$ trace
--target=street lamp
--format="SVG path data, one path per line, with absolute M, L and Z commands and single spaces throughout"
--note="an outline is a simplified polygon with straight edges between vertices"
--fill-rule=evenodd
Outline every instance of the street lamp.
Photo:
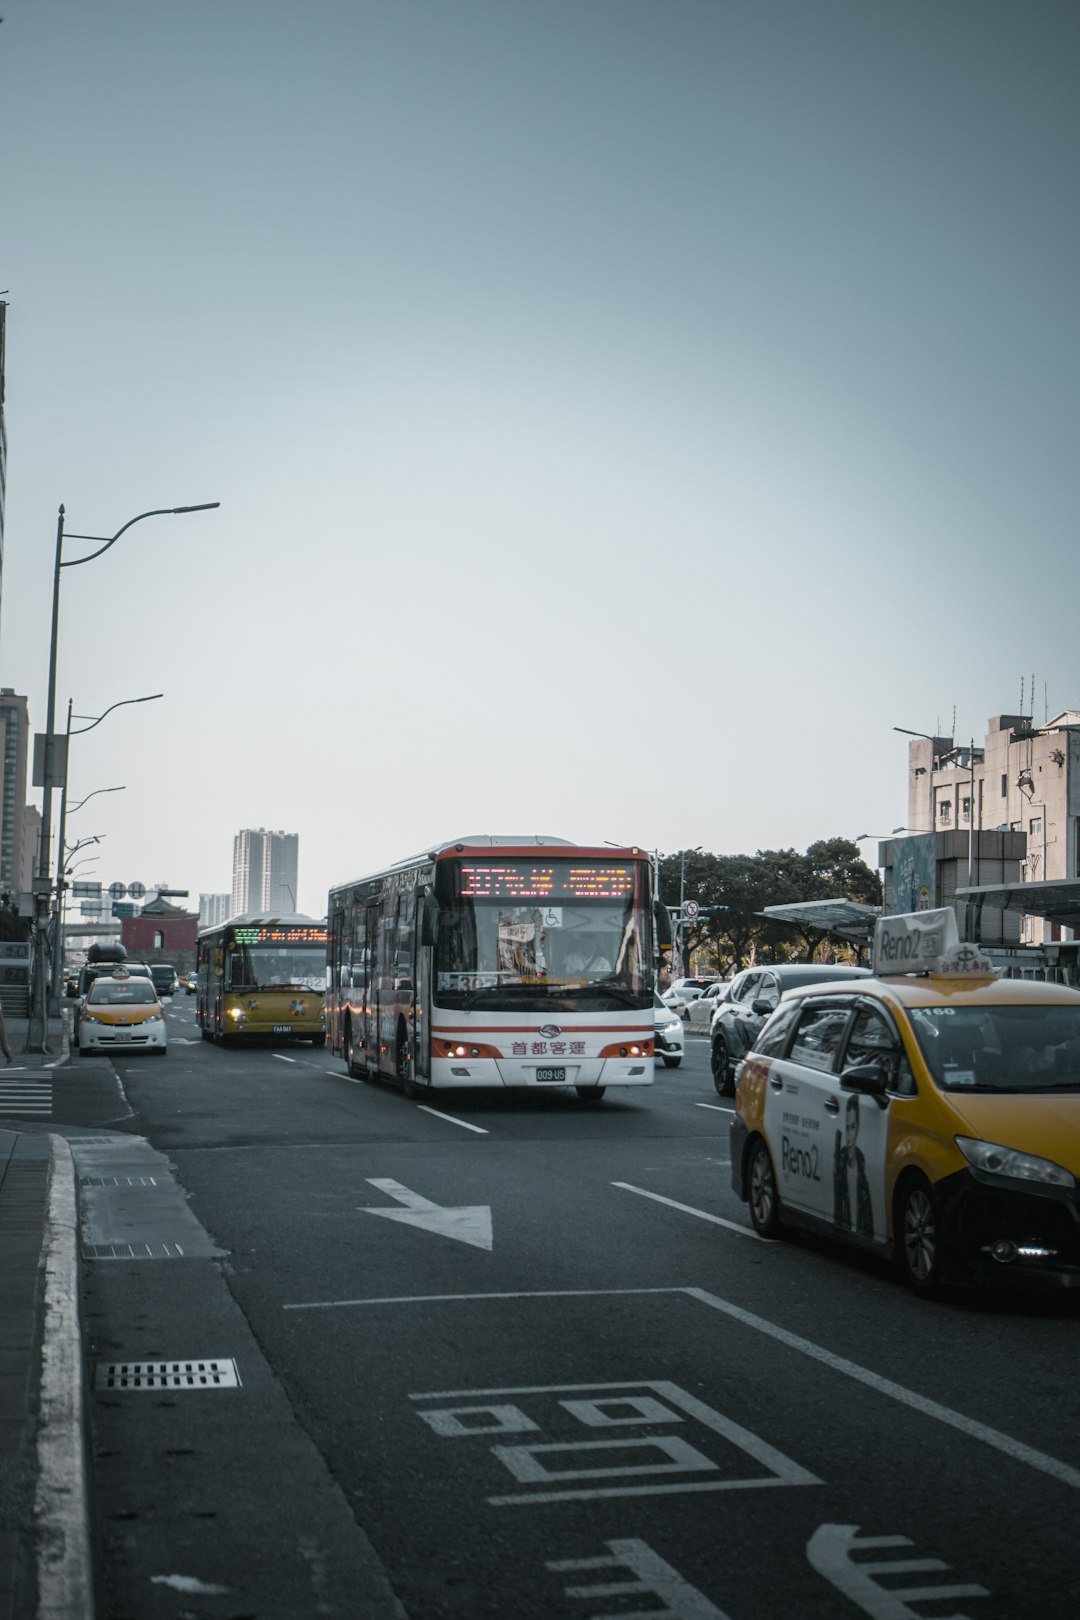
M 109 537 L 71 533 L 67 538 L 95 542 L 99 549 L 80 558 L 63 561 L 65 506 L 61 504 L 58 511 L 54 567 L 46 725 L 42 781 L 43 795 L 39 871 L 35 884 L 33 999 L 27 1033 L 26 1050 L 48 1053 L 48 1020 L 44 971 L 44 926 L 48 919 L 50 889 L 49 870 L 51 855 L 51 795 L 56 782 L 55 700 L 61 569 L 93 561 L 113 546 L 128 529 L 147 518 L 160 515 L 181 515 L 220 507 L 220 501 L 165 509 L 153 509 L 136 515 Z M 58 865 L 63 863 L 61 848 L 58 852 Z M 58 992 L 59 978 L 54 980 Z
M 164 694 L 155 694 L 119 701 L 109 706 L 100 716 L 72 715 L 73 700 L 69 698 L 64 756 L 62 794 L 58 830 L 58 847 L 59 855 L 55 894 L 48 1010 L 51 1017 L 59 1015 L 63 946 L 63 875 L 61 870 L 67 815 L 76 811 L 94 794 L 87 795 L 78 805 L 69 808 L 67 804 L 70 738 L 93 729 L 118 707 L 158 700 Z M 72 730 L 72 718 L 90 721 L 90 724 Z M 95 790 L 95 793 L 125 790 L 117 787 Z
M 73 814 L 83 807 L 85 803 L 98 794 L 126 790 L 126 785 L 122 785 L 94 790 L 82 800 L 76 804 L 67 808 L 67 814 Z

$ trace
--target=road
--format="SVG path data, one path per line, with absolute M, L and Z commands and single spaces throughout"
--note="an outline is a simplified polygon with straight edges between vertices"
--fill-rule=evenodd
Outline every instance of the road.
M 168 1058 L 76 1059 L 55 1081 L 55 1123 L 70 1139 L 79 1171 L 101 1616 L 409 1616 L 409 1620 L 674 1615 L 684 1620 L 809 1620 L 818 1616 L 1073 1616 L 1080 1573 L 1075 1309 L 1067 1302 L 976 1297 L 919 1303 L 884 1264 L 811 1241 L 762 1243 L 728 1187 L 728 1105 L 711 1089 L 705 1040 L 692 1039 L 680 1070 L 659 1069 L 657 1085 L 584 1106 L 575 1097 L 441 1094 L 429 1105 L 347 1078 L 340 1061 L 308 1047 L 223 1051 L 200 1040 L 189 997 L 170 1004 Z M 145 1387 L 161 1362 L 171 1383 Z

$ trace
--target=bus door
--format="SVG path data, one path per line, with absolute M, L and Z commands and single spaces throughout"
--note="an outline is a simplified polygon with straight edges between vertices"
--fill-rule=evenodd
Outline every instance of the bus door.
M 414 1073 L 421 1077 L 430 1077 L 431 975 L 432 949 L 424 946 L 422 940 L 423 893 L 416 896 L 412 930 L 415 992 L 414 1011 L 415 1015 L 413 1041 Z
M 353 992 L 367 1066 L 373 1069 L 379 1068 L 377 955 L 379 919 L 379 907 L 376 903 L 365 906 L 357 915 L 357 940 L 359 956 Z
M 327 1033 L 332 1051 L 342 1052 L 341 1033 L 343 1023 L 341 1007 L 345 991 L 345 931 L 349 925 L 347 912 L 338 909 L 328 918 L 329 928 L 329 956 L 326 993 L 326 1006 L 328 1017 Z

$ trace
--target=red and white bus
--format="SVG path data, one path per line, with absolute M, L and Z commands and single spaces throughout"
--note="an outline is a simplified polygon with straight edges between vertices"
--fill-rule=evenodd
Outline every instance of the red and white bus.
M 580 847 L 558 838 L 482 836 L 465 838 L 331 890 L 328 901 L 326 1029 L 332 1048 L 358 1078 L 392 1078 L 410 1097 L 448 1088 L 573 1088 L 583 1100 L 600 1099 L 609 1086 L 646 1086 L 653 1082 L 653 993 L 658 930 L 664 931 L 667 915 L 653 903 L 651 864 L 644 850 Z

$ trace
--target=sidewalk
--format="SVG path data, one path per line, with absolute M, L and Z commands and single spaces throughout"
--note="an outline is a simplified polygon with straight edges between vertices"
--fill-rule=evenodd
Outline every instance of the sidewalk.
M 67 1020 L 50 1019 L 49 1053 L 26 1053 L 27 1020 L 9 1017 L 5 1022 L 14 1063 L 0 1067 L 0 1620 L 91 1620 L 93 1607 L 84 1449 L 81 1347 L 79 1338 L 75 1177 L 68 1143 L 47 1129 L 51 1114 L 51 1071 L 68 1056 Z

